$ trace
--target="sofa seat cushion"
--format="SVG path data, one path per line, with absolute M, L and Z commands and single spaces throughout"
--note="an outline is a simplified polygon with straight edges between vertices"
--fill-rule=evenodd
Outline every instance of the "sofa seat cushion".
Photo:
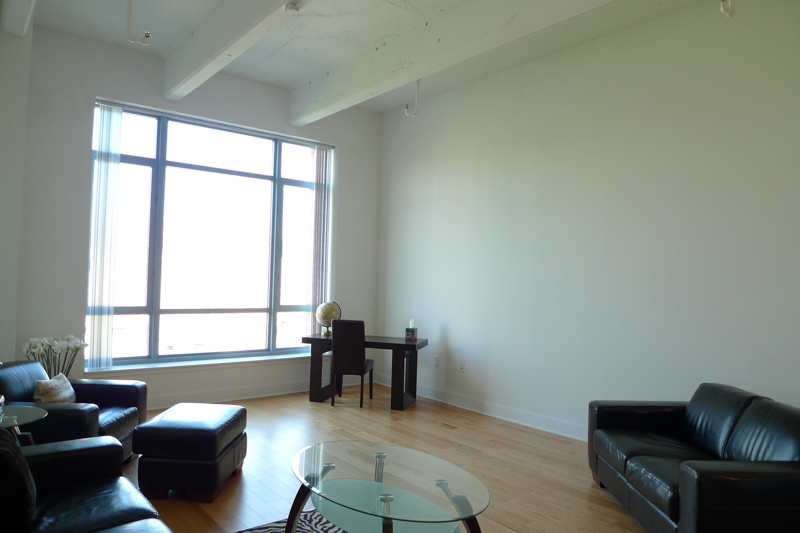
M 754 400 L 742 414 L 731 432 L 725 451 L 724 458 L 736 461 L 800 461 L 800 409 L 764 398 Z
M 51 533 L 75 533 L 94 532 L 149 518 L 157 518 L 158 514 L 153 506 L 127 478 L 119 477 L 80 485 L 66 489 L 51 492 L 46 500 L 39 502 L 35 519 L 31 529 L 32 533 L 44 532 Z
M 679 459 L 683 460 L 696 459 L 700 460 L 713 459 L 713 457 L 682 441 L 673 437 L 643 431 L 624 429 L 609 428 L 598 430 L 594 433 L 593 446 L 596 453 L 623 475 L 626 471 L 626 465 L 629 459 L 638 456 L 652 456 Z
M 626 473 L 626 481 L 645 498 L 673 521 L 677 523 L 679 516 L 679 495 L 678 491 L 680 468 L 685 459 L 669 457 L 638 456 L 632 458 L 628 461 Z
M 99 411 L 99 436 L 113 436 L 119 439 L 129 434 L 134 430 L 138 423 L 138 409 L 134 407 L 101 407 Z

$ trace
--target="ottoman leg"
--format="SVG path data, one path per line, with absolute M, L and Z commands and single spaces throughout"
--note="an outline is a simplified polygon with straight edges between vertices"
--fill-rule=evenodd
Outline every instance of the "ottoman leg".
M 169 489 L 153 488 L 149 489 L 140 489 L 143 495 L 150 500 L 154 500 L 167 499 L 169 495 Z

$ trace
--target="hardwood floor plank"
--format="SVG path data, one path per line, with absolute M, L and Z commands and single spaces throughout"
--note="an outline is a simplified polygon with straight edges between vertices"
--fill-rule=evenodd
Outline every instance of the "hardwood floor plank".
M 365 398 L 364 409 L 358 407 L 358 386 L 346 387 L 342 399 L 337 398 L 335 408 L 328 403 L 309 403 L 307 393 L 229 402 L 247 408 L 248 451 L 242 471 L 228 479 L 214 503 L 187 502 L 178 492 L 172 491 L 168 499 L 152 501 L 163 519 L 175 533 L 230 533 L 285 518 L 300 484 L 292 472 L 291 461 L 297 451 L 313 443 L 337 440 L 360 440 L 391 443 L 412 448 L 444 458 L 468 470 L 482 480 L 491 494 L 490 507 L 478 517 L 483 533 L 644 533 L 644 529 L 612 496 L 593 482 L 587 463 L 586 443 L 476 413 L 424 398 L 403 412 L 390 411 L 390 389 L 376 384 L 374 399 Z M 136 458 L 125 467 L 125 475 L 135 482 L 138 462 Z M 149 418 L 162 411 L 148 411 Z

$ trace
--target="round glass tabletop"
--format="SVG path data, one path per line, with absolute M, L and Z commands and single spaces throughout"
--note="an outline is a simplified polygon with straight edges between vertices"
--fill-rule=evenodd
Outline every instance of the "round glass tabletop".
M 488 490 L 477 477 L 460 467 L 441 458 L 419 451 L 391 444 L 353 441 L 336 441 L 321 443 L 305 448 L 296 454 L 293 461 L 293 470 L 298 479 L 319 498 L 312 496 L 320 512 L 320 503 L 331 502 L 339 506 L 371 516 L 411 522 L 442 523 L 465 520 L 476 516 L 488 507 L 490 498 Z
M 48 415 L 45 409 L 33 406 L 9 405 L 3 406 L 3 416 L 0 425 L 1 428 L 11 428 L 33 422 L 37 421 Z

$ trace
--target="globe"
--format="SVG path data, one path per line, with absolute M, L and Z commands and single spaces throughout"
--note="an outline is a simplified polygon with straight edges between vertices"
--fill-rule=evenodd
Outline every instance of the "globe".
M 341 307 L 334 301 L 326 302 L 321 304 L 317 307 L 315 315 L 317 320 L 323 327 L 323 336 L 330 336 L 331 332 L 330 328 L 333 320 L 341 318 Z

